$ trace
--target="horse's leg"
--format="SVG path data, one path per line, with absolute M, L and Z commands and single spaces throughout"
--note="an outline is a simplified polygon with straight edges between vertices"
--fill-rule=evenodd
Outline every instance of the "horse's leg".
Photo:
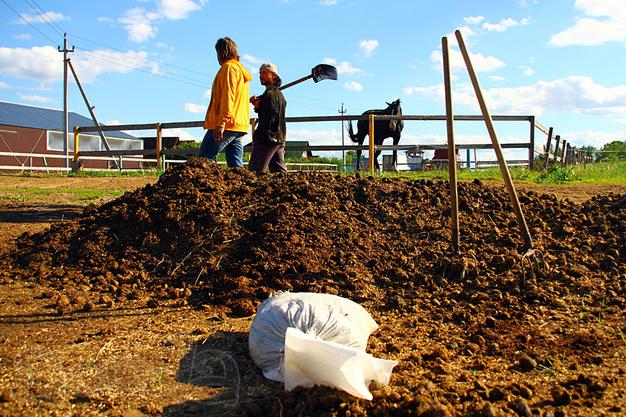
M 360 170 L 360 160 L 362 152 L 359 148 L 356 152 L 357 157 L 356 160 L 356 172 L 359 172 Z M 359 142 L 358 145 L 360 147 L 362 142 Z
M 392 164 L 393 162 L 393 167 L 394 171 L 398 171 L 397 164 L 397 151 L 395 148 L 393 151 L 393 159 Z M 393 145 L 396 146 L 398 145 L 400 138 L 401 137 L 394 137 L 393 140 Z
M 374 156 L 374 160 L 375 168 L 376 172 L 379 172 L 380 168 L 378 161 L 378 158 L 380 154 L 382 151 L 380 150 L 376 150 Z

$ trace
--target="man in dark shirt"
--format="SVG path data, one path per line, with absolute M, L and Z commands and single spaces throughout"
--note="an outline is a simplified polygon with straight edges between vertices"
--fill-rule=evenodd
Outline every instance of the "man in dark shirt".
M 260 83 L 266 87 L 265 91 L 260 97 L 254 96 L 249 99 L 258 115 L 258 121 L 253 136 L 253 147 L 251 156 L 248 166 L 250 170 L 260 173 L 269 171 L 274 172 L 287 172 L 284 157 L 284 151 L 286 136 L 286 126 L 285 117 L 286 101 L 279 88 L 282 82 L 275 65 L 271 63 L 266 63 L 260 66 Z

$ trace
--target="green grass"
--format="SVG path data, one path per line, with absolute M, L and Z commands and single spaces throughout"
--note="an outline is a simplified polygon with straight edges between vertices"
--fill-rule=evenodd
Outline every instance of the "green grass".
M 610 162 L 594 164 L 591 164 L 575 168 L 575 173 L 581 182 L 590 183 L 605 183 L 607 184 L 626 183 L 626 161 L 621 161 L 617 162 Z
M 574 166 L 563 167 L 554 165 L 545 170 L 541 169 L 533 171 L 518 167 L 511 167 L 509 171 L 513 180 L 548 185 L 555 185 L 569 183 L 610 184 L 626 184 L 626 161 L 621 161 Z M 399 177 L 413 179 L 442 179 L 447 180 L 449 176 L 447 170 L 434 170 L 436 171 L 412 172 L 384 172 L 380 176 L 391 178 Z M 503 180 L 498 167 L 481 170 L 459 170 L 456 177 L 460 180 L 471 180 L 475 179 L 486 180 Z
M 38 196 L 63 195 L 67 196 L 68 202 L 87 202 L 104 198 L 107 199 L 117 197 L 123 195 L 126 190 L 122 189 L 103 189 L 81 188 L 57 188 L 35 187 L 20 187 L 12 190 L 12 192 L 7 194 L 0 194 L 0 199 L 6 198 L 21 202 L 36 200 Z

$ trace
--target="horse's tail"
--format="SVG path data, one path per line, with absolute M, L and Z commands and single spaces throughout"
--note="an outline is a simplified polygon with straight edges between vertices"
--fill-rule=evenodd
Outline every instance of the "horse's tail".
M 356 135 L 354 134 L 353 127 L 351 120 L 349 120 L 348 123 L 348 135 L 350 138 L 354 143 L 358 143 L 358 139 Z

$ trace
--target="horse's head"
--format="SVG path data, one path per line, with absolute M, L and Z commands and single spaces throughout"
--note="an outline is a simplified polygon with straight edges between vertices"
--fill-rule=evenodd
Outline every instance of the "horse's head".
M 386 102 L 388 106 L 385 113 L 396 116 L 401 116 L 402 114 L 402 110 L 400 104 L 400 99 L 398 99 L 390 103 Z M 389 126 L 390 130 L 396 130 L 399 121 L 401 120 L 390 120 L 390 124 Z

